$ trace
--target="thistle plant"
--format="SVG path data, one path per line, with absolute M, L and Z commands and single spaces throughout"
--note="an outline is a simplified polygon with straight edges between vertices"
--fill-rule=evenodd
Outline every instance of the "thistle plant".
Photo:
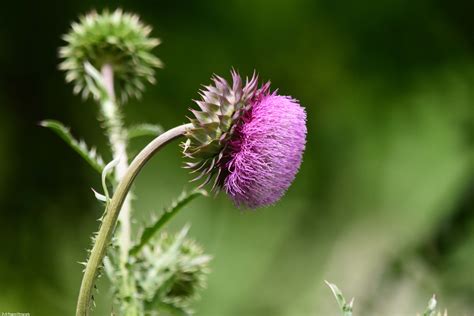
M 339 306 L 342 316 L 353 316 L 353 312 L 354 298 L 348 303 L 347 303 L 345 298 L 340 290 L 336 285 L 329 282 L 325 281 L 328 286 L 332 292 Z M 434 295 L 429 301 L 427 306 L 422 315 L 418 314 L 415 316 L 448 316 L 446 309 L 443 313 L 441 311 L 437 311 L 437 301 Z
M 145 88 L 145 82 L 154 83 L 155 70 L 161 66 L 161 61 L 152 54 L 160 40 L 150 37 L 151 28 L 140 21 L 138 16 L 117 10 L 113 12 L 93 12 L 81 17 L 64 37 L 66 45 L 60 49 L 61 62 L 59 68 L 66 72 L 66 81 L 73 84 L 75 93 L 81 93 L 84 99 L 91 98 L 99 104 L 99 122 L 107 136 L 113 160 L 105 165 L 95 149 L 74 138 L 68 128 L 58 121 L 43 121 L 42 125 L 53 130 L 102 176 L 102 192 L 94 191 L 94 195 L 105 206 L 99 230 L 93 237 L 93 245 L 86 262 L 76 309 L 76 316 L 90 315 L 96 278 L 103 272 L 110 278 L 114 299 L 114 314 L 131 316 L 136 315 L 187 315 L 192 313 L 192 305 L 205 285 L 210 258 L 196 242 L 186 237 L 189 230 L 187 226 L 175 235 L 163 232 L 163 227 L 180 210 L 196 197 L 208 194 L 204 189 L 208 183 L 211 191 L 225 191 L 237 207 L 254 209 L 276 203 L 283 195 L 294 179 L 301 163 L 306 140 L 306 113 L 296 100 L 270 91 L 270 82 L 259 85 L 256 73 L 244 82 L 236 71 L 232 70 L 232 85 L 218 75 L 212 78 L 213 83 L 200 91 L 201 100 L 195 101 L 201 110 L 191 110 L 195 117 L 190 122 L 164 131 L 159 125 L 143 124 L 134 127 L 124 126 L 122 108 L 129 97 L 140 97 Z M 185 165 L 194 176 L 194 180 L 203 179 L 198 187 L 184 192 L 159 216 L 143 227 L 132 227 L 133 207 L 131 189 L 134 180 L 148 160 L 168 143 L 181 137 Z M 128 154 L 130 138 L 148 135 L 156 137 L 130 161 Z

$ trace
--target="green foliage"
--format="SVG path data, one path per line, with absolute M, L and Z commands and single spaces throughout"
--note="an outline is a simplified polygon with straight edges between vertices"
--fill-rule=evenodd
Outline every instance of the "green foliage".
M 101 176 L 101 182 L 104 193 L 105 196 L 107 201 L 109 201 L 111 197 L 110 196 L 107 183 L 107 179 L 119 162 L 120 159 L 125 159 L 123 158 L 117 157 L 117 158 L 108 163 L 104 168 L 102 173 Z
M 433 296 L 428 303 L 427 307 L 424 313 L 423 312 L 423 316 L 435 316 L 436 312 L 436 308 L 437 302 L 435 296 Z
M 45 120 L 40 122 L 40 125 L 50 129 L 58 135 L 62 139 L 75 151 L 91 166 L 98 172 L 102 173 L 105 166 L 103 160 L 94 147 L 90 148 L 89 149 L 84 140 L 76 140 L 72 135 L 69 128 L 64 125 L 60 122 L 55 120 Z
M 152 225 L 146 227 L 140 235 L 138 244 L 133 247 L 130 251 L 130 255 L 136 255 L 154 236 L 174 215 L 186 205 L 194 199 L 199 196 L 207 196 L 207 191 L 197 189 L 190 192 L 183 191 L 179 197 L 166 209 L 164 211 L 158 219 L 154 220 Z
M 325 281 L 330 288 L 338 303 L 343 316 L 352 316 L 353 305 L 354 299 L 351 300 L 350 303 L 346 303 L 346 301 L 342 293 L 336 285 Z M 437 303 L 435 296 L 433 296 L 428 303 L 427 307 L 422 316 L 448 316 L 447 311 L 442 314 L 436 311 Z
M 167 311 L 175 315 L 188 315 L 191 311 L 190 305 L 197 298 L 199 289 L 204 288 L 207 272 L 207 264 L 210 259 L 197 244 L 185 238 L 188 230 L 187 226 L 176 237 L 163 234 L 157 239 L 156 234 L 176 213 L 197 196 L 207 194 L 201 189 L 182 194 L 151 227 L 144 229 L 135 248 L 130 251 L 130 247 L 133 243 L 131 217 L 132 212 L 130 187 L 134 177 L 126 177 L 129 170 L 127 149 L 129 140 L 142 136 L 157 136 L 164 131 L 160 125 L 144 124 L 133 126 L 129 129 L 125 127 L 121 108 L 115 98 L 115 90 L 124 103 L 129 96 L 140 97 L 146 81 L 154 83 L 154 69 L 161 66 L 161 61 L 150 53 L 159 43 L 158 39 L 148 38 L 151 28 L 142 24 L 137 16 L 117 10 L 112 13 L 105 11 L 100 15 L 93 12 L 81 18 L 79 23 L 73 23 L 71 32 L 63 38 L 68 44 L 60 49 L 60 56 L 64 59 L 59 68 L 66 71 L 66 81 L 74 83 L 76 93 L 82 92 L 83 97 L 93 96 L 100 106 L 100 120 L 105 130 L 114 159 L 104 167 L 102 160 L 100 171 L 103 194 L 93 191 L 96 199 L 105 204 L 105 211 L 100 219 L 101 227 L 98 234 L 93 237 L 93 247 L 88 259 L 76 311 L 78 315 L 87 314 L 91 304 L 96 302 L 91 294 L 92 287 L 103 268 L 110 280 L 114 291 L 114 300 L 120 315 L 153 315 Z M 112 178 L 121 184 L 125 178 L 130 182 L 128 188 L 123 191 L 123 199 L 117 208 L 109 210 L 111 197 L 108 180 Z M 94 155 L 87 155 L 87 148 L 74 140 L 66 128 L 54 121 L 44 121 L 43 126 L 52 128 L 72 146 L 76 146 L 91 161 Z M 109 245 L 110 233 L 117 224 L 116 235 Z M 103 260 L 103 266 L 99 267 L 104 255 L 107 246 L 109 255 Z
M 120 160 L 118 159 L 114 159 L 105 166 L 102 172 L 101 177 L 101 181 L 102 187 L 104 194 L 102 194 L 93 189 L 92 190 L 96 199 L 100 202 L 106 203 L 105 204 L 107 208 L 107 206 L 111 197 L 109 193 L 109 191 L 107 181 L 110 177 L 111 173 Z
M 424 313 L 423 312 L 423 316 L 448 316 L 447 311 L 446 309 L 443 314 L 439 310 L 438 313 L 436 309 L 437 305 L 437 301 L 435 296 L 433 294 L 433 296 L 428 303 L 427 307 Z
M 132 295 L 133 297 L 122 297 L 120 288 L 116 286 L 121 283 L 120 279 L 122 276 L 118 270 L 112 267 L 118 263 L 117 253 L 112 251 L 105 262 L 105 270 L 112 281 L 116 299 L 116 304 L 120 310 L 125 306 L 124 302 L 132 301 L 139 305 L 134 308 L 139 311 L 141 315 L 169 315 L 187 315 L 192 313 L 191 305 L 199 296 L 199 292 L 206 287 L 207 276 L 209 272 L 208 264 L 211 259 L 196 242 L 186 237 L 189 227 L 185 226 L 176 236 L 165 233 L 153 237 L 153 241 L 149 242 L 130 260 L 128 268 L 137 290 Z
M 352 316 L 352 312 L 354 299 L 351 300 L 350 303 L 346 303 L 346 301 L 342 293 L 336 285 L 328 282 L 329 281 L 325 281 L 326 283 L 330 288 L 338 303 L 341 310 L 343 316 Z
M 109 198 L 105 195 L 98 192 L 94 189 L 92 187 L 91 191 L 92 189 L 94 196 L 99 202 L 106 203 L 108 202 Z

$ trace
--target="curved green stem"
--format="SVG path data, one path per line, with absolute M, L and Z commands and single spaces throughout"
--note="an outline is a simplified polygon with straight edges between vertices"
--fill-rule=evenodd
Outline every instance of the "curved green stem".
M 166 144 L 184 134 L 186 130 L 192 127 L 192 124 L 184 124 L 171 129 L 157 137 L 144 148 L 134 159 L 119 183 L 106 209 L 101 226 L 97 235 L 84 272 L 78 299 L 76 311 L 76 316 L 83 316 L 87 315 L 90 308 L 90 304 L 92 291 L 99 267 L 104 257 L 119 215 L 122 206 L 129 190 L 135 178 L 142 168 L 150 158 Z

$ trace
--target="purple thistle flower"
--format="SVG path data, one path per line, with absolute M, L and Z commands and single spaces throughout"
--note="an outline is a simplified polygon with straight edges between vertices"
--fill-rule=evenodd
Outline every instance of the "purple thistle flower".
M 196 101 L 202 111 L 193 111 L 197 119 L 191 119 L 194 127 L 187 132 L 188 139 L 184 146 L 184 155 L 192 160 L 186 165 L 195 172 L 201 172 L 196 179 L 207 176 L 204 185 L 214 178 L 214 187 L 224 189 L 238 207 L 257 208 L 273 204 L 281 198 L 293 181 L 301 163 L 306 140 L 306 114 L 304 108 L 299 105 L 298 101 L 290 97 L 277 95 L 276 92 L 270 93 L 269 82 L 257 90 L 257 79 L 255 75 L 242 87 L 240 75 L 232 71 L 233 85 L 231 86 L 223 79 L 217 76 L 213 78 L 215 85 L 204 87 L 208 90 L 200 91 L 204 100 Z
M 295 100 L 290 97 L 267 93 L 254 100 L 251 107 L 243 116 L 229 147 L 229 160 L 226 164 L 228 175 L 225 180 L 224 187 L 227 193 L 237 205 L 255 208 L 272 204 L 279 200 L 293 181 L 301 163 L 306 140 L 306 112 Z

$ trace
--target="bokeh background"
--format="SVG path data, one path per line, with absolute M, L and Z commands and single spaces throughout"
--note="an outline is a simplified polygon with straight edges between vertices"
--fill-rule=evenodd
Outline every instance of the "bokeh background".
M 474 19 L 474 2 L 430 0 L 334 1 L 329 0 L 177 1 L 15 1 L 2 2 L 0 21 L 0 312 L 29 312 L 33 315 L 73 315 L 81 274 L 81 265 L 101 211 L 89 188 L 100 188 L 99 176 L 51 132 L 36 126 L 41 119 L 52 118 L 61 120 L 109 159 L 105 139 L 97 122 L 97 105 L 76 97 L 58 69 L 57 48 L 63 44 L 60 37 L 78 15 L 96 9 L 120 7 L 140 14 L 164 42 L 155 52 L 167 66 L 157 73 L 157 85 L 149 87 L 141 101 L 132 101 L 124 107 L 128 123 L 157 122 L 168 128 L 183 122 L 201 84 L 207 84 L 213 72 L 228 76 L 231 65 L 247 75 L 257 68 L 263 79 L 270 79 L 279 92 L 297 97 L 307 109 L 309 134 L 303 166 L 293 186 L 279 205 L 255 212 L 238 212 L 226 197 L 199 199 L 182 212 L 168 229 L 173 231 L 190 221 L 192 234 L 214 257 L 208 288 L 196 308 L 199 316 L 296 316 L 339 315 L 338 307 L 323 280 L 335 282 L 348 297 L 356 296 L 355 315 L 412 315 L 422 310 L 433 293 L 437 294 L 442 308 L 447 307 L 451 315 L 474 315 Z M 165 206 L 185 187 L 190 188 L 177 143 L 153 159 L 136 182 L 136 221 L 144 221 Z M 102 278 L 97 316 L 111 313 L 106 278 Z M 137 152 L 147 141 L 135 141 L 131 148 Z

